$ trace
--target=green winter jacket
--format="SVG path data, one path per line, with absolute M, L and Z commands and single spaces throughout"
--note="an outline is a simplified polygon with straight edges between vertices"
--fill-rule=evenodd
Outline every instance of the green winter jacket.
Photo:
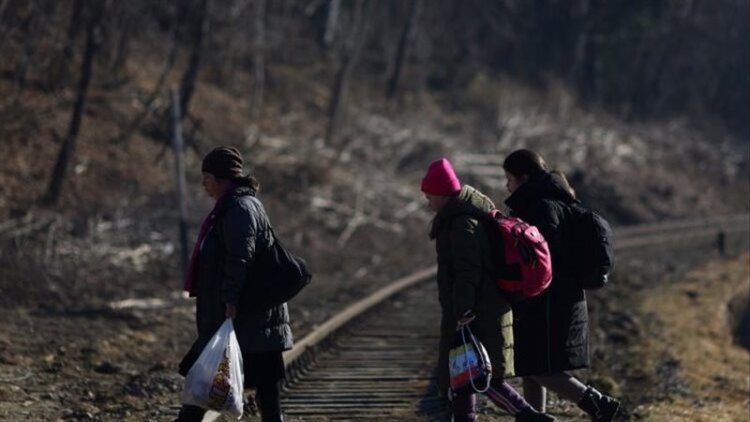
M 492 267 L 486 227 L 479 221 L 494 205 L 490 199 L 471 186 L 464 186 L 458 195 L 450 198 L 433 220 L 430 235 L 436 242 L 438 269 L 437 279 L 439 291 L 439 300 L 442 310 L 441 333 L 439 356 L 438 386 L 442 392 L 446 392 L 449 385 L 448 372 L 448 356 L 458 320 L 465 311 L 471 309 L 477 317 L 470 327 L 488 351 L 493 368 L 493 379 L 514 376 L 513 355 L 513 320 L 511 306 L 503 296 L 490 275 Z

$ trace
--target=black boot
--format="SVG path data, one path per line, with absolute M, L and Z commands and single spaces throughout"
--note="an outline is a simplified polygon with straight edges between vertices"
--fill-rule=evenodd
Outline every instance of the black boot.
M 200 422 L 203 418 L 206 412 L 207 411 L 199 407 L 190 405 L 183 405 L 180 410 L 178 417 L 174 422 Z
M 588 387 L 578 405 L 583 410 L 590 415 L 592 421 L 597 422 L 609 422 L 613 420 L 618 411 L 620 406 L 620 402 L 614 398 L 603 394 L 591 387 Z
M 282 414 L 278 413 L 265 413 L 261 412 L 261 422 L 283 422 L 284 420 Z
M 533 407 L 529 406 L 518 412 L 515 416 L 515 422 L 552 422 L 556 420 L 555 418 L 545 413 L 537 412 Z
M 285 422 L 281 411 L 280 406 L 269 406 L 264 409 L 262 406 L 260 409 L 261 422 Z

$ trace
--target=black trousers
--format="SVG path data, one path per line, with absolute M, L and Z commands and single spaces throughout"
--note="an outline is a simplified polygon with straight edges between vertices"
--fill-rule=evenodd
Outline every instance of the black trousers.
M 256 402 L 261 412 L 261 418 L 262 422 L 282 422 L 282 417 L 280 399 L 281 382 L 275 382 L 265 385 L 262 384 L 257 387 L 256 398 Z

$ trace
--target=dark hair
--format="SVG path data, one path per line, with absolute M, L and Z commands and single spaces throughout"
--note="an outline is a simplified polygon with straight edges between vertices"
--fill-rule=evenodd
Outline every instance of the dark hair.
M 246 175 L 248 176 L 244 176 L 236 177 L 231 179 L 232 183 L 238 186 L 243 186 L 252 188 L 257 193 L 260 189 L 260 184 L 256 178 L 252 176 Z
M 573 199 L 577 199 L 575 191 L 570 184 L 565 175 L 562 171 L 553 170 L 549 172 L 558 182 L 561 188 L 562 187 Z
M 547 171 L 547 165 L 543 158 L 537 153 L 531 150 L 525 149 L 520 149 L 513 152 L 507 156 L 503 163 L 504 170 L 515 176 L 530 176 L 543 171 Z

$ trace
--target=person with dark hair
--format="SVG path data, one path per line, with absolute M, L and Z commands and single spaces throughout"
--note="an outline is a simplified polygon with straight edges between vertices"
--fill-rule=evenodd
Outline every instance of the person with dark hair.
M 491 277 L 492 264 L 488 234 L 481 221 L 494 206 L 491 200 L 473 187 L 461 185 L 449 161 L 443 158 L 431 163 L 421 183 L 421 189 L 427 199 L 429 208 L 435 213 L 430 232 L 430 238 L 435 240 L 438 266 L 438 299 L 442 310 L 437 376 L 437 382 L 440 393 L 450 392 L 449 371 L 449 352 L 458 324 L 470 324 L 472 331 L 487 349 L 492 367 L 492 379 L 486 395 L 494 403 L 514 416 L 517 421 L 555 421 L 551 416 L 535 411 L 503 378 L 513 376 L 513 340 L 511 307 L 505 299 Z M 451 392 L 453 422 L 476 421 L 476 393 L 469 387 L 460 391 Z
M 553 263 L 553 279 L 549 288 L 539 295 L 513 304 L 516 374 L 522 376 L 524 396 L 537 410 L 544 411 L 547 387 L 562 397 L 573 402 L 590 415 L 592 421 L 612 421 L 620 406 L 620 402 L 588 386 L 566 371 L 589 367 L 588 338 L 588 317 L 585 293 L 573 277 L 574 272 L 565 256 L 566 218 L 568 207 L 577 202 L 574 191 L 561 172 L 549 171 L 544 159 L 534 151 L 521 148 L 507 156 L 503 165 L 510 195 L 505 202 L 512 214 L 537 227 L 547 240 Z
M 214 149 L 206 155 L 202 162 L 203 186 L 209 196 L 215 200 L 215 205 L 202 224 L 186 276 L 184 289 L 196 300 L 196 318 L 198 338 L 180 364 L 180 373 L 185 376 L 208 342 L 226 318 L 232 318 L 243 359 L 245 388 L 257 388 L 256 398 L 263 422 L 283 421 L 280 403 L 280 384 L 284 376 L 283 351 L 292 349 L 293 341 L 287 304 L 270 307 L 261 305 L 256 291 L 251 291 L 253 262 L 258 254 L 265 253 L 272 244 L 271 224 L 262 204 L 256 196 L 259 188 L 258 180 L 243 173 L 243 159 L 236 147 L 222 146 Z M 201 421 L 206 410 L 196 406 L 182 405 L 177 421 Z

